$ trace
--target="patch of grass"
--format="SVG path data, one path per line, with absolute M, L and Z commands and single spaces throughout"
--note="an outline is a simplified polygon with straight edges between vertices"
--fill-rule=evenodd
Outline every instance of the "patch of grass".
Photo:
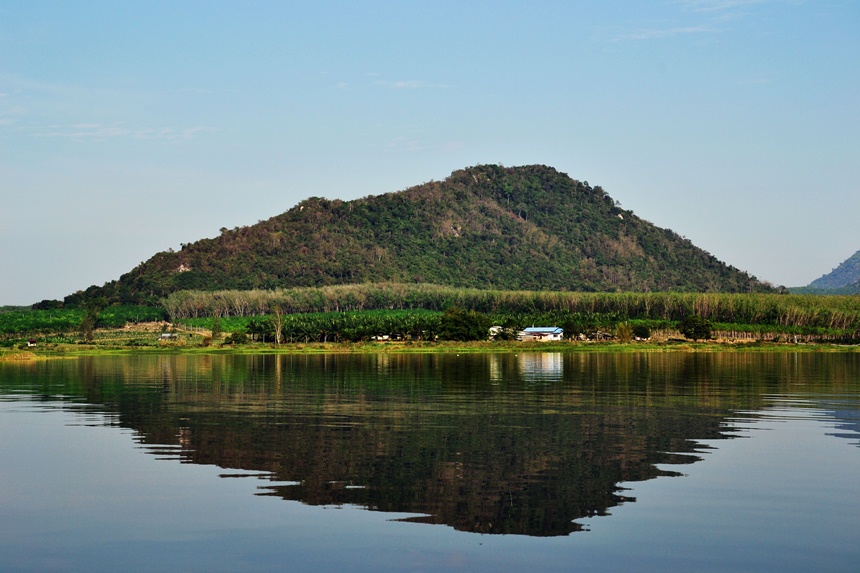
M 0 362 L 27 361 L 36 360 L 38 357 L 35 353 L 28 351 L 18 351 L 14 352 L 8 351 L 0 352 Z
M 731 342 L 702 341 L 698 342 L 674 341 L 621 343 L 616 341 L 592 342 L 523 342 L 509 341 L 447 342 L 346 342 L 274 344 L 252 343 L 240 345 L 215 344 L 211 345 L 174 343 L 146 345 L 130 344 L 118 345 L 97 341 L 93 343 L 49 344 L 28 353 L 36 357 L 61 357 L 142 354 L 291 354 L 350 353 L 517 353 L 540 352 L 589 353 L 673 353 L 677 352 L 696 353 L 721 352 L 860 352 L 860 345 L 774 343 L 765 341 Z

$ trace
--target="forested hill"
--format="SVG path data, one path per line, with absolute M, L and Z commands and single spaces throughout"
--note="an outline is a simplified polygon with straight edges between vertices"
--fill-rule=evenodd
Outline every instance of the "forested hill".
M 772 288 L 722 262 L 670 230 L 659 228 L 623 209 L 602 189 L 573 179 L 549 167 L 538 165 L 509 168 L 493 165 L 482 165 L 453 172 L 446 180 L 430 182 L 398 192 L 348 201 L 310 198 L 286 212 L 252 226 L 222 230 L 221 236 L 184 245 L 179 252 L 160 252 L 118 280 L 68 297 L 67 302 L 102 296 L 109 302 L 152 302 L 175 290 L 258 289 L 385 281 L 518 290 L 639 291 L 764 291 Z
M 800 291 L 840 294 L 856 294 L 860 293 L 860 251 L 858 251 L 851 256 L 830 272 L 815 280 L 806 287 L 802 289 L 796 289 Z

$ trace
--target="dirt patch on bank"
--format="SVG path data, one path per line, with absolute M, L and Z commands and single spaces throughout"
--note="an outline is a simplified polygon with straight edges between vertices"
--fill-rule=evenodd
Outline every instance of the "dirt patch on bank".
M 16 352 L 4 353 L 0 354 L 0 361 L 27 361 L 34 360 L 38 357 L 33 352 L 25 351 L 23 352 Z

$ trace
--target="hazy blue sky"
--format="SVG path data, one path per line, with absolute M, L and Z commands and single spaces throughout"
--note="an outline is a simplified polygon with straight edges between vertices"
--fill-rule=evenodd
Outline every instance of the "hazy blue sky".
M 0 304 L 28 304 L 112 280 L 162 250 L 277 215 L 309 196 L 349 199 L 403 189 L 479 163 L 545 164 L 605 190 L 640 216 L 687 237 L 722 260 L 778 285 L 803 286 L 860 249 L 860 6 L 857 1 L 748 0 L 409 2 L 56 1 L 4 0 L 0 12 Z

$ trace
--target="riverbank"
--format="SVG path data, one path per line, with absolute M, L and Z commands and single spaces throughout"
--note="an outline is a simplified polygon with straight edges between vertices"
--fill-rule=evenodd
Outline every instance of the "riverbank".
M 409 353 L 511 353 L 548 352 L 581 353 L 601 352 L 614 353 L 653 353 L 686 352 L 690 353 L 743 352 L 795 353 L 800 352 L 860 352 L 860 345 L 843 345 L 818 343 L 707 341 L 696 342 L 676 340 L 658 342 L 638 341 L 623 343 L 613 341 L 599 342 L 526 342 L 504 341 L 454 342 L 378 342 L 342 343 L 293 343 L 280 345 L 256 343 L 236 345 L 189 346 L 172 341 L 154 346 L 122 346 L 99 344 L 47 344 L 26 350 L 0 350 L 0 361 L 29 361 L 42 359 L 91 356 L 155 354 L 302 354 Z

